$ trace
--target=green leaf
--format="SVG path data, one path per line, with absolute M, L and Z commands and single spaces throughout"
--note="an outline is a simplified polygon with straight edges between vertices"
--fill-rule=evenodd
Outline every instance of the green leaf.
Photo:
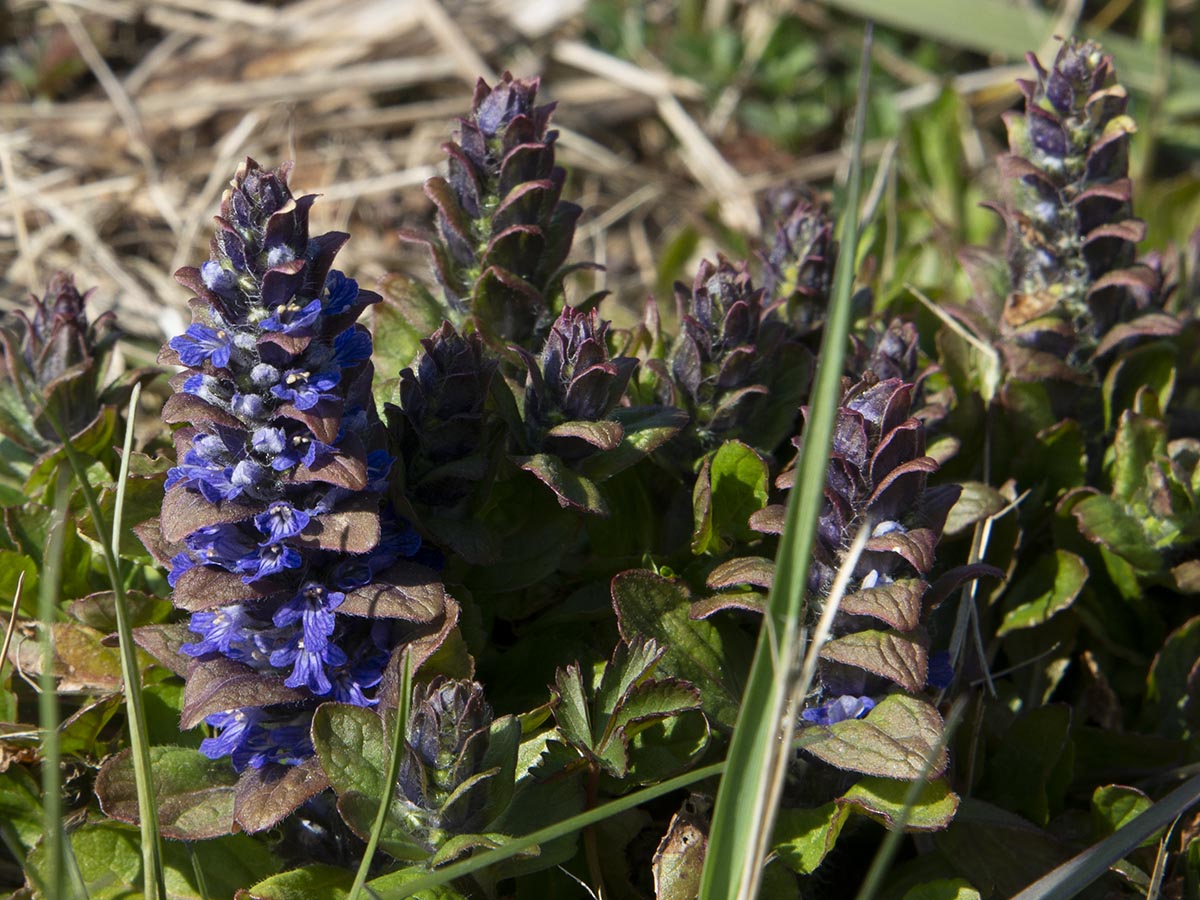
M 590 480 L 572 470 L 558 457 L 547 454 L 538 454 L 528 457 L 513 457 L 513 462 L 520 468 L 532 474 L 553 491 L 561 507 L 602 516 L 610 514 L 607 505 L 597 486 Z
M 844 824 L 850 815 L 851 807 L 837 802 L 830 802 L 820 807 L 809 809 L 793 809 L 783 808 L 778 811 L 773 840 L 773 849 L 784 864 L 797 873 L 807 875 L 815 872 L 836 843 Z
M 894 693 L 880 701 L 864 718 L 847 720 L 828 726 L 810 726 L 801 731 L 796 742 L 798 747 L 836 768 L 889 778 L 912 781 L 921 777 L 932 758 L 931 775 L 938 776 L 945 770 L 947 758 L 942 742 L 943 720 L 936 709 L 925 700 Z
M 981 894 L 970 883 L 963 879 L 941 879 L 916 886 L 905 893 L 902 900 L 981 900 Z
M 1115 421 L 1124 413 L 1133 408 L 1136 395 L 1144 386 L 1153 391 L 1163 409 L 1167 407 L 1174 389 L 1178 354 L 1177 348 L 1165 340 L 1138 346 L 1119 356 L 1109 369 L 1103 382 L 1102 391 L 1105 430 L 1111 429 Z
M 34 560 L 22 553 L 9 550 L 0 550 L 0 609 L 7 613 L 11 612 L 13 599 L 15 595 L 18 580 L 24 572 L 21 599 L 27 615 L 33 617 L 36 606 L 38 579 L 38 565 Z M 7 614 L 3 621 L 7 622 Z
M 1055 550 L 1054 554 L 1040 556 L 1029 570 L 1006 595 L 1005 603 L 1008 608 L 996 635 L 1002 636 L 1013 631 L 1043 624 L 1053 616 L 1071 606 L 1087 581 L 1089 573 L 1086 563 L 1078 555 L 1062 550 Z
M 1081 532 L 1090 540 L 1107 548 L 1144 572 L 1155 572 L 1161 567 L 1161 557 L 1150 543 L 1139 521 L 1114 499 L 1106 495 L 1094 494 L 1080 499 L 1070 510 L 1076 518 Z
M 1164 422 L 1127 411 L 1121 415 L 1114 440 L 1112 473 L 1113 487 L 1113 497 L 1127 505 L 1133 505 L 1138 497 L 1144 494 L 1147 488 L 1147 467 L 1157 460 L 1165 460 L 1167 456 L 1167 430 Z
M 177 840 L 200 840 L 231 833 L 234 829 L 234 787 L 238 777 L 225 759 L 211 760 L 195 749 L 159 746 L 150 748 L 150 761 L 158 808 L 158 819 L 162 836 Z M 112 818 L 131 824 L 138 823 L 137 793 L 131 751 L 124 750 L 105 761 L 96 779 L 95 789 L 104 812 Z
M 301 868 L 279 873 L 259 882 L 247 890 L 249 895 L 254 900 L 344 900 L 348 895 L 354 879 L 353 873 L 343 868 L 321 864 L 312 864 Z
M 558 670 L 555 677 L 556 691 L 559 699 L 554 708 L 554 715 L 564 738 L 579 749 L 593 750 L 596 739 L 593 735 L 586 692 L 578 664 L 573 664 Z
M 693 803 L 690 797 L 671 819 L 667 831 L 653 856 L 652 869 L 656 900 L 695 900 L 699 889 L 707 840 L 707 821 L 702 812 L 693 808 Z
M 13 765 L 0 774 L 0 834 L 5 833 L 10 826 L 27 851 L 36 844 L 42 833 L 42 807 L 36 782 L 23 766 Z
M 1092 817 L 1094 837 L 1100 839 L 1109 836 L 1151 807 L 1154 803 L 1145 793 L 1135 788 L 1121 785 L 1108 785 L 1096 788 L 1092 796 Z M 1137 846 L 1143 847 L 1155 844 L 1162 835 L 1156 832 Z
M 875 819 L 890 828 L 895 826 L 905 812 L 905 801 L 910 787 L 906 782 L 874 777 L 861 778 L 838 802 Z M 946 779 L 934 779 L 924 784 L 912 806 L 907 809 L 905 831 L 933 831 L 946 828 L 953 819 L 959 805 L 959 797 L 950 789 Z
M 985 483 L 968 481 L 961 483 L 962 492 L 947 517 L 943 532 L 944 536 L 952 536 L 964 532 L 978 522 L 997 512 L 1008 504 L 1005 498 L 995 489 Z
M 691 596 L 686 586 L 642 569 L 619 573 L 612 581 L 612 594 L 622 636 L 629 642 L 640 635 L 651 637 L 667 649 L 659 665 L 662 671 L 686 680 L 699 689 L 704 710 L 715 724 L 730 729 L 737 716 L 741 687 L 734 679 L 737 670 L 728 657 L 723 634 L 711 622 L 690 619 Z
M 951 871 L 968 875 L 973 883 L 985 897 L 1010 897 L 1068 857 L 1068 851 L 1052 834 L 1034 826 L 1021 817 L 974 798 L 966 798 L 962 803 L 954 822 L 944 831 L 932 835 L 932 843 L 949 862 Z
M 726 552 L 733 542 L 753 540 L 757 536 L 749 527 L 750 515 L 766 506 L 768 499 L 769 472 L 766 463 L 752 448 L 738 441 L 727 441 L 705 461 L 695 484 L 693 495 L 694 531 L 692 541 L 692 553 L 697 554 Z
M 403 275 L 393 273 L 384 277 L 379 284 L 382 301 L 373 305 L 371 313 L 374 344 L 373 360 L 377 371 L 392 376 L 411 365 L 421 349 L 420 341 L 428 337 L 438 328 L 446 314 L 443 304 L 433 296 L 424 285 Z M 389 400 L 393 399 L 390 395 L 378 399 Z
M 199 900 L 203 898 L 230 897 L 246 884 L 253 884 L 275 869 L 278 864 L 261 842 L 245 835 L 238 834 L 193 844 L 163 843 L 163 860 L 168 897 L 172 900 Z M 124 900 L 142 896 L 142 857 L 138 829 L 114 822 L 102 822 L 83 826 L 70 833 L 71 845 L 91 900 Z M 29 856 L 28 865 L 36 871 L 42 871 L 45 863 L 43 846 L 39 845 Z M 197 883 L 196 870 L 204 872 L 205 890 Z
M 712 734 L 707 719 L 699 710 L 683 712 L 655 722 L 637 732 L 631 742 L 629 750 L 629 769 L 622 783 L 642 785 L 656 783 L 685 771 L 697 762 L 708 746 Z
M 1086 483 L 1087 456 L 1085 436 L 1078 422 L 1068 418 L 1040 431 L 1035 435 L 1036 442 L 1029 448 L 1029 452 L 1021 454 L 1022 467 L 1020 471 L 1030 483 L 1044 480 L 1055 494 L 1082 486 Z
M 339 795 L 356 792 L 368 798 L 375 798 L 368 819 L 362 825 L 362 834 L 368 833 L 384 787 L 381 783 L 386 764 L 387 752 L 383 723 L 378 714 L 367 708 L 341 703 L 325 703 L 318 707 L 313 717 L 312 736 L 314 747 L 331 785 Z
M 655 641 L 638 638 L 631 642 L 621 641 L 615 649 L 611 661 L 605 666 L 595 698 L 595 707 L 599 718 L 611 716 L 630 690 L 650 677 L 663 651 Z
M 147 553 L 132 528 L 160 515 L 163 503 L 165 475 L 161 474 L 148 477 L 130 477 L 124 483 L 120 556 L 130 559 L 146 559 Z M 99 503 L 104 522 L 111 523 L 114 519 L 117 492 L 114 487 L 107 487 L 99 493 Z M 89 517 L 80 519 L 78 525 L 80 533 L 93 540 L 111 542 L 112 535 L 97 536 L 93 523 Z
M 405 870 L 384 875 L 366 883 L 373 896 L 380 896 L 391 891 L 399 891 L 412 882 L 429 873 L 426 869 L 422 868 L 418 870 Z M 447 885 L 440 885 L 409 895 L 415 900 L 467 900 L 464 896 Z
M 1143 716 L 1145 724 L 1158 733 L 1171 738 L 1189 739 L 1200 731 L 1200 699 L 1197 695 L 1196 662 L 1200 657 L 1200 615 L 1190 619 L 1170 634 L 1154 659 L 1148 675 Z
M 1062 802 L 1074 755 L 1070 742 L 1071 708 L 1061 704 L 1053 704 L 1033 709 L 1017 717 L 1004 732 L 1001 744 L 988 762 L 988 779 L 996 802 L 1038 825 L 1045 825 Z

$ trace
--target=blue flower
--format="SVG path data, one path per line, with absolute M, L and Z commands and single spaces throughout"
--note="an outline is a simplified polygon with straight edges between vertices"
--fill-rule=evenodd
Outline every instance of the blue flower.
M 272 315 L 261 322 L 261 326 L 264 330 L 292 334 L 308 329 L 317 319 L 322 311 L 322 302 L 318 297 L 302 307 L 293 301 L 276 306 Z
M 235 414 L 245 419 L 256 420 L 264 419 L 268 413 L 268 407 L 263 397 L 254 393 L 235 392 L 230 401 L 230 407 Z
M 231 755 L 234 769 L 239 772 L 248 768 L 261 768 L 269 763 L 294 764 L 312 755 L 313 751 L 304 715 L 271 715 L 266 709 L 249 707 L 212 714 L 204 721 L 221 731 L 218 736 L 205 739 L 200 746 L 201 752 L 212 759 Z
M 311 520 L 310 515 L 304 511 L 297 509 L 285 501 L 277 501 L 270 504 L 267 511 L 254 517 L 254 524 L 267 539 L 277 543 L 301 533 Z
M 298 410 L 309 410 L 322 400 L 338 398 L 331 392 L 340 380 L 340 372 L 335 371 L 312 373 L 299 369 L 290 369 L 284 373 L 281 383 L 275 385 L 270 389 L 272 394 L 281 400 L 293 402 Z
M 191 367 L 199 367 L 207 360 L 211 360 L 212 364 L 219 368 L 228 367 L 233 346 L 230 336 L 227 331 L 215 329 L 201 323 L 194 323 L 187 328 L 185 333 L 170 340 L 168 345 L 177 352 L 183 365 Z
M 205 719 L 206 723 L 221 730 L 218 735 L 202 741 L 199 748 L 202 753 L 212 759 L 233 754 L 248 737 L 259 721 L 265 714 L 264 710 L 257 708 L 242 708 L 211 714 Z
M 222 407 L 227 401 L 229 396 L 227 391 L 218 379 L 212 376 L 201 374 L 191 376 L 185 380 L 182 386 L 182 391 L 197 397 L 215 406 Z
M 199 641 L 183 644 L 180 649 L 184 654 L 195 657 L 215 652 L 236 660 L 249 655 L 245 645 L 251 641 L 250 631 L 256 623 L 246 612 L 242 604 L 234 604 L 216 609 L 192 613 L 188 629 L 202 637 Z
M 248 573 L 243 576 L 243 582 L 250 584 L 263 578 L 269 577 L 289 569 L 299 568 L 303 562 L 301 555 L 296 549 L 285 544 L 267 544 L 242 557 L 237 563 L 237 571 Z
M 188 464 L 171 468 L 168 473 L 164 489 L 168 490 L 178 484 L 193 485 L 209 503 L 217 503 L 223 500 L 234 499 L 242 494 L 243 487 L 232 482 L 233 470 L 232 466 L 214 467 Z
M 354 658 L 344 665 L 333 670 L 330 674 L 332 686 L 331 695 L 333 700 L 360 706 L 374 706 L 379 700 L 365 696 L 364 690 L 374 687 L 380 683 L 389 658 L 388 654 L 365 642 L 361 642 Z
M 170 571 L 168 575 L 168 583 L 173 589 L 183 573 L 198 565 L 191 555 L 185 552 L 181 552 L 172 557 Z
M 351 328 L 341 333 L 334 341 L 334 362 L 344 370 L 372 357 L 372 340 L 370 334 L 363 329 Z
M 202 280 L 206 287 L 219 296 L 226 298 L 235 296 L 237 287 L 237 279 L 235 273 L 224 268 L 214 260 L 208 260 L 201 265 L 200 270 Z
M 253 550 L 254 546 L 252 542 L 248 541 L 236 525 L 225 524 L 204 527 L 196 530 L 185 538 L 185 544 L 194 553 L 198 563 L 218 565 L 230 571 L 237 571 L 242 558 Z
M 801 714 L 801 719 L 812 724 L 829 726 L 845 720 L 863 718 L 875 705 L 875 701 L 865 696 L 842 695 L 820 706 L 804 710 Z
M 326 281 L 327 296 L 325 300 L 323 314 L 328 315 L 335 315 L 344 311 L 354 304 L 359 294 L 358 282 L 346 276 L 341 272 L 336 270 L 331 270 L 328 275 Z
M 955 673 L 952 664 L 950 651 L 938 651 L 929 656 L 927 672 L 927 686 L 939 690 L 943 690 L 949 687 L 953 681 Z
M 328 695 L 333 688 L 325 667 L 342 667 L 347 661 L 346 654 L 336 645 L 327 641 L 320 642 L 315 646 L 309 645 L 302 632 L 297 632 L 279 649 L 270 655 L 270 664 L 280 669 L 292 664 L 293 670 L 284 683 L 288 687 L 305 687 L 318 696 Z
M 256 387 L 262 389 L 266 389 L 279 382 L 280 372 L 277 367 L 264 363 L 258 363 L 251 369 L 250 376 L 251 383 Z

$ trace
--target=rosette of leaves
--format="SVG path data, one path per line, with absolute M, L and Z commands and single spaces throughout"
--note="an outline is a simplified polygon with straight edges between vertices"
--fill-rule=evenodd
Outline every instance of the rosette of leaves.
M 437 208 L 437 237 L 429 238 L 404 230 L 401 237 L 428 246 L 436 278 L 448 303 L 451 321 L 460 329 L 468 322 L 500 349 L 512 343 L 528 346 L 546 333 L 562 303 L 562 280 L 581 207 L 560 199 L 566 175 L 555 163 L 556 132 L 547 128 L 555 104 L 536 105 L 539 79 L 514 79 L 507 71 L 494 87 L 481 80 L 477 84 L 470 113 L 460 121 L 459 140 L 443 145 L 449 159 L 449 178 L 435 177 L 426 181 L 425 192 Z M 407 292 L 420 290 L 407 284 L 403 306 L 409 307 Z
M 88 295 L 79 293 L 71 275 L 61 272 L 53 276 L 42 299 L 32 298 L 32 317 L 21 310 L 10 315 L 0 328 L 0 349 L 6 377 L 0 380 L 0 435 L 3 439 L 3 469 L 15 483 L 13 502 L 23 502 L 28 496 L 19 488 L 34 472 L 52 471 L 61 449 L 60 431 L 68 436 L 77 450 L 111 464 L 115 430 L 133 383 L 146 372 L 135 372 L 108 383 L 111 351 L 117 339 L 114 314 L 109 311 L 90 321 L 85 308 Z
M 1081 487 L 1067 493 L 1058 504 L 1059 512 L 1073 516 L 1083 537 L 1100 549 L 1104 565 L 1117 588 L 1125 597 L 1138 598 L 1148 586 L 1161 585 L 1186 594 L 1200 594 L 1200 441 L 1188 436 L 1169 440 L 1167 423 L 1160 417 L 1157 396 L 1144 387 L 1135 398 L 1134 408 L 1121 413 L 1108 457 L 1111 488 L 1107 494 L 1093 487 Z
M 384 785 L 390 736 L 384 729 L 394 710 L 381 717 L 377 711 L 340 703 L 323 705 L 312 728 L 319 755 L 338 796 L 338 808 L 346 823 L 365 840 L 370 833 L 382 794 L 394 790 L 380 843 L 381 849 L 400 860 L 443 863 L 475 847 L 498 846 L 506 836 L 494 832 L 514 796 L 521 726 L 513 716 L 495 717 L 479 683 L 437 675 L 428 683 L 415 685 L 395 786 Z
M 705 750 L 709 735 L 707 723 L 700 710 L 700 692 L 683 678 L 654 677 L 655 669 L 666 651 L 652 639 L 639 637 L 618 644 L 610 660 L 587 683 L 578 663 L 558 670 L 553 688 L 553 710 L 558 729 L 553 736 L 578 754 L 582 766 L 588 770 L 590 799 L 594 804 L 601 775 L 624 788 L 665 779 L 687 768 Z
M 787 327 L 764 313 L 764 291 L 753 286 L 747 264 L 736 266 L 721 256 L 716 263 L 702 261 L 690 289 L 679 283 L 674 286 L 681 328 L 665 364 L 650 361 L 662 380 L 674 388 L 675 400 L 692 417 L 692 428 L 703 450 L 710 450 L 722 440 L 739 437 L 769 453 L 794 428 L 795 414 L 810 379 L 811 356 L 800 346 L 787 340 Z
M 288 166 L 268 171 L 247 159 L 223 199 L 209 262 L 179 271 L 177 279 L 195 292 L 193 323 L 162 350 L 161 361 L 185 366 L 163 411 L 164 421 L 175 426 L 176 466 L 168 473 L 160 520 L 142 531 L 149 549 L 169 566 L 174 605 L 190 613 L 189 634 L 172 665 L 186 674 L 181 726 L 188 729 L 205 721 L 217 731 L 200 746 L 209 758 L 228 756 L 239 773 L 235 817 L 245 830 L 263 829 L 324 787 L 308 734 L 313 711 L 322 699 L 368 706 L 396 650 L 420 639 L 422 651 L 431 652 L 455 622 L 456 610 L 433 571 L 412 561 L 421 541 L 382 501 L 391 462 L 372 398 L 371 335 L 354 321 L 376 297 L 330 266 L 346 235 L 309 236 L 308 215 L 314 196 L 294 197 L 287 184 Z
M 1089 380 L 1094 358 L 1127 341 L 1173 333 L 1179 325 L 1155 309 L 1161 302 L 1159 280 L 1150 268 L 1135 264 L 1135 246 L 1145 235 L 1145 224 L 1132 216 L 1132 188 L 1128 173 L 1129 136 L 1136 128 L 1126 112 L 1127 94 L 1116 78 L 1112 59 L 1095 41 L 1065 40 L 1049 71 L 1030 53 L 1027 58 L 1036 71 L 1036 79 L 1018 81 L 1025 96 L 1025 111 L 1005 115 L 1011 152 L 1000 160 L 1001 173 L 1011 180 L 1011 200 L 1001 211 L 1008 228 L 1008 258 L 1011 288 L 1000 322 L 1012 372 L 1019 378 L 1036 379 L 1049 376 L 1069 380 Z

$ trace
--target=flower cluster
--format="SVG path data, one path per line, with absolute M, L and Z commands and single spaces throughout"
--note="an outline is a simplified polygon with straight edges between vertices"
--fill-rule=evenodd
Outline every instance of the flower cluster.
M 210 260 L 176 276 L 196 293 L 193 323 L 163 349 L 160 360 L 187 368 L 172 381 L 177 390 L 164 407 L 164 421 L 182 426 L 174 432 L 178 463 L 168 474 L 159 529 L 176 606 L 189 611 L 193 639 L 180 648 L 190 662 L 184 709 L 184 727 L 204 719 L 219 732 L 200 747 L 210 757 L 230 756 L 236 770 L 295 764 L 313 755 L 308 726 L 317 701 L 327 699 L 369 706 L 394 650 L 420 625 L 448 614 L 433 573 L 405 560 L 418 552 L 421 540 L 381 502 L 391 464 L 371 393 L 371 336 L 355 319 L 378 297 L 330 267 L 345 235 L 308 236 L 308 212 L 314 197 L 293 197 L 287 185 L 288 167 L 268 171 L 247 159 L 224 196 Z M 421 605 L 409 602 L 417 588 L 425 590 Z
M 870 528 L 868 540 L 836 619 L 833 637 L 822 647 L 818 689 L 800 716 L 807 724 L 826 725 L 867 715 L 894 684 L 912 695 L 947 681 L 944 660 L 932 666 L 922 619 L 937 600 L 927 580 L 945 519 L 961 491 L 957 484 L 928 488 L 926 482 L 938 464 L 925 454 L 925 426 L 911 414 L 913 386 L 897 378 L 879 380 L 871 373 L 848 389 L 838 410 L 816 542 L 809 573 L 810 609 L 818 613 L 846 552 L 861 527 Z M 750 518 L 752 527 L 764 534 L 782 533 L 785 507 L 771 504 Z M 709 585 L 721 586 L 742 561 L 736 560 L 713 571 Z M 778 488 L 791 489 L 796 470 L 786 469 L 776 481 Z
M 833 237 L 833 221 L 827 204 L 807 193 L 789 190 L 782 193 L 775 204 L 777 222 L 771 246 L 763 256 L 765 289 L 772 306 L 779 306 L 790 325 L 802 334 L 819 328 L 827 313 L 838 246 Z
M 0 331 L 0 355 L 6 377 L 0 389 L 0 434 L 35 457 L 60 444 L 55 424 L 72 438 L 96 423 L 104 407 L 121 402 L 121 390 L 115 385 L 104 385 L 109 352 L 116 340 L 115 319 L 110 311 L 89 322 L 85 308 L 87 295 L 79 293 L 70 274 L 59 272 L 52 277 L 43 298 L 33 298 L 33 318 L 18 310 Z
M 546 334 L 559 304 L 564 263 L 570 250 L 581 207 L 561 200 L 565 171 L 555 165 L 555 132 L 547 129 L 554 104 L 535 105 L 539 80 L 515 79 L 507 72 L 493 88 L 479 80 L 469 116 L 462 119 L 458 142 L 443 145 L 449 157 L 449 180 L 437 176 L 426 182 L 425 192 L 437 207 L 438 240 L 402 231 L 403 238 L 428 245 L 436 275 L 457 325 L 472 317 L 476 328 L 500 347 Z
M 678 282 L 674 288 L 680 319 L 680 331 L 668 358 L 670 380 L 677 392 L 677 398 L 691 416 L 702 447 L 709 448 L 722 437 L 737 436 L 750 419 L 763 412 L 764 399 L 775 382 L 786 386 L 790 395 L 807 385 L 807 365 L 798 373 L 791 355 L 779 353 L 787 329 L 778 321 L 764 318 L 764 290 L 753 286 L 747 264 L 736 266 L 722 257 L 714 264 L 706 259 L 701 263 L 690 289 Z
M 451 835 L 481 831 L 508 803 L 513 785 L 516 743 L 502 750 L 519 731 L 512 716 L 496 720 L 479 683 L 436 676 L 430 683 L 414 686 L 411 711 L 398 774 L 397 796 L 403 811 L 402 819 L 410 836 L 430 850 L 436 849 Z
M 610 355 L 607 343 L 609 324 L 594 311 L 587 313 L 565 306 L 554 323 L 539 358 L 521 350 L 528 372 L 525 394 L 525 421 L 536 442 L 549 445 L 565 458 L 585 450 L 576 440 L 602 450 L 612 450 L 622 438 L 622 428 L 615 422 L 609 422 L 607 428 L 590 428 L 587 423 L 601 423 L 620 403 L 637 363 L 636 358 Z
M 1001 173 L 1012 180 L 1012 200 L 1002 211 L 1008 227 L 1008 253 L 1012 292 L 1007 298 L 1001 322 L 1014 371 L 1026 370 L 1031 378 L 1049 373 L 1064 378 L 1087 368 L 1113 326 L 1140 317 L 1160 303 L 1158 280 L 1149 268 L 1135 264 L 1135 244 L 1145 236 L 1145 224 L 1132 217 L 1132 192 L 1128 172 L 1128 146 L 1134 123 L 1125 113 L 1128 96 L 1116 79 L 1112 59 L 1095 42 L 1070 39 L 1063 43 L 1049 71 L 1030 53 L 1037 80 L 1019 82 L 1026 98 L 1024 113 L 1005 116 L 1011 152 L 1001 159 Z M 1028 368 L 1030 356 L 1042 365 Z

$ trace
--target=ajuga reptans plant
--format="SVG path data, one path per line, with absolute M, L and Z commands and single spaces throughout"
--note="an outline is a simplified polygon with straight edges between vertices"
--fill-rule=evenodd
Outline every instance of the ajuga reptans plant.
M 544 337 L 562 303 L 562 279 L 581 207 L 560 199 L 566 175 L 555 163 L 556 132 L 547 128 L 554 104 L 536 105 L 538 79 L 514 79 L 507 71 L 494 87 L 481 80 L 477 84 L 470 114 L 461 120 L 458 141 L 443 145 L 449 159 L 449 178 L 435 177 L 426 182 L 425 191 L 437 208 L 437 237 L 432 239 L 405 230 L 400 236 L 429 246 L 435 275 L 445 296 L 453 323 L 460 329 L 467 321 L 501 348 L 510 343 L 527 344 L 536 337 Z
M 158 533 L 150 532 L 154 553 L 168 557 L 174 604 L 190 614 L 183 727 L 206 721 L 218 731 L 200 746 L 209 757 L 229 756 L 234 768 L 259 779 L 271 767 L 294 767 L 312 759 L 309 725 L 316 704 L 325 699 L 370 706 L 394 651 L 419 637 L 446 632 L 455 617 L 434 572 L 411 561 L 422 542 L 383 500 L 391 461 L 372 399 L 371 335 L 355 319 L 378 297 L 330 266 L 346 235 L 309 236 L 308 215 L 314 196 L 293 197 L 287 185 L 288 166 L 268 171 L 247 159 L 224 196 L 211 258 L 199 268 L 182 268 L 177 279 L 195 292 L 192 325 L 164 348 L 161 361 L 183 365 L 162 415 L 173 426 L 178 464 L 168 473 Z M 241 821 L 263 827 L 262 811 L 246 809 Z M 291 810 L 274 809 L 266 824 Z
M 33 299 L 33 318 L 19 310 L 0 325 L 0 350 L 6 377 L 0 380 L 0 436 L 11 445 L 0 466 L 12 470 L 14 477 L 27 479 L 35 469 L 44 469 L 61 448 L 61 434 L 70 437 L 76 449 L 92 454 L 110 466 L 115 460 L 110 448 L 132 384 L 149 373 L 138 370 L 106 384 L 111 354 L 117 338 L 114 315 L 109 311 L 89 321 L 85 307 L 88 295 L 79 293 L 71 275 L 60 272 L 52 277 L 42 298 Z M 26 483 L 27 490 L 38 487 Z
M 1005 304 L 1001 324 L 1013 372 L 1019 377 L 1088 378 L 1095 355 L 1109 351 L 1114 341 L 1161 333 L 1163 317 L 1149 315 L 1161 301 L 1161 287 L 1153 269 L 1135 263 L 1135 246 L 1145 235 L 1145 224 L 1132 216 L 1132 188 L 1128 173 L 1129 138 L 1135 126 L 1126 111 L 1129 96 L 1116 79 L 1112 58 L 1096 42 L 1065 40 L 1049 71 L 1030 53 L 1027 58 L 1036 71 L 1036 79 L 1019 81 L 1025 97 L 1025 112 L 1006 115 L 1010 152 L 1001 159 L 1001 172 L 1012 181 L 1011 201 L 1001 210 L 1007 224 L 1011 292 Z M 1111 332 L 1120 323 L 1132 323 L 1117 335 Z

